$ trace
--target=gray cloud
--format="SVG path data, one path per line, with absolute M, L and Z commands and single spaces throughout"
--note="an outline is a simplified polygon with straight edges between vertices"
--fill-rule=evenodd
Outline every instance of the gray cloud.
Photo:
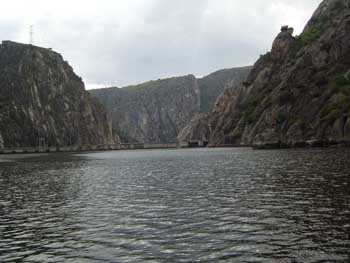
M 96 0 L 87 1 L 77 0 L 73 6 L 68 0 L 62 0 L 50 6 L 42 0 L 36 0 L 42 3 L 42 10 L 39 14 L 33 9 L 29 16 L 25 12 L 13 16 L 9 11 L 16 7 L 9 5 L 0 11 L 0 16 L 6 14 L 0 20 L 0 34 L 3 39 L 12 39 L 16 41 L 27 41 L 29 24 L 34 23 L 36 44 L 53 48 L 63 55 L 88 84 L 98 84 L 123 86 L 153 79 L 190 73 L 200 76 L 222 68 L 246 65 L 254 63 L 258 56 L 269 50 L 273 39 L 278 32 L 281 25 L 288 24 L 295 27 L 299 33 L 321 0 L 268 0 L 264 1 L 258 0 L 239 1 L 233 0 L 180 0 L 176 1 L 158 0 L 132 0 L 128 1 Z M 13 0 L 15 6 L 22 0 Z

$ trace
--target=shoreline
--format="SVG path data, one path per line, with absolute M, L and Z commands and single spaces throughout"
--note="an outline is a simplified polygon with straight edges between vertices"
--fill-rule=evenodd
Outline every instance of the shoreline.
M 52 153 L 83 153 L 94 152 L 140 150 L 158 150 L 162 149 L 166 150 L 177 149 L 204 149 L 227 148 L 250 148 L 254 150 L 272 150 L 295 149 L 335 148 L 350 148 L 350 142 L 335 142 L 317 141 L 317 143 L 308 143 L 306 142 L 302 144 L 288 145 L 277 143 L 269 143 L 253 145 L 219 145 L 197 146 L 192 146 L 184 144 L 178 144 L 174 143 L 166 144 L 142 144 L 138 143 L 132 144 L 106 145 L 59 147 L 35 148 L 36 147 L 6 148 L 0 149 L 0 156 L 23 155 L 49 154 Z
M 6 148 L 0 149 L 0 155 L 32 154 L 51 153 L 73 153 L 77 152 L 77 153 L 93 151 L 97 151 L 130 150 L 153 149 L 166 149 L 185 148 L 189 148 L 187 147 L 176 144 L 149 144 L 131 143 L 129 144 L 105 145 L 78 146 L 51 147 L 26 147 Z

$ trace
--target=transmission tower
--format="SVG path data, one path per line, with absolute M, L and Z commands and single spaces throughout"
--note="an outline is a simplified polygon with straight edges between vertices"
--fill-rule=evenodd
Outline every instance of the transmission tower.
M 34 43 L 34 25 L 31 25 L 30 28 L 30 44 L 33 45 Z

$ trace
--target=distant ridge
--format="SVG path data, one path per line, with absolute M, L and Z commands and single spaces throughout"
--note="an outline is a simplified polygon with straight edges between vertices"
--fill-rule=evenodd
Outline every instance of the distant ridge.
M 209 112 L 212 108 L 216 99 L 224 90 L 225 86 L 234 83 L 238 84 L 244 80 L 252 67 L 237 68 L 220 70 L 202 78 L 197 79 L 192 75 L 162 79 L 146 82 L 142 84 L 120 88 L 111 88 L 90 90 L 91 95 L 97 98 L 107 109 L 113 121 L 113 127 L 126 143 L 132 141 L 151 143 L 170 143 L 177 142 L 177 135 L 197 113 L 204 112 Z

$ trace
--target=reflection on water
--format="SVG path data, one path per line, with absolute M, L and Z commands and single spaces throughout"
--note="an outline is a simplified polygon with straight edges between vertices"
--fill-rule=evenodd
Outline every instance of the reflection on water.
M 350 149 L 255 151 L 248 149 L 202 149 L 198 150 L 171 150 L 107 152 L 82 155 L 42 155 L 31 157 L 11 159 L 0 156 L 0 246 L 0 262 L 279 262 L 350 262 Z

